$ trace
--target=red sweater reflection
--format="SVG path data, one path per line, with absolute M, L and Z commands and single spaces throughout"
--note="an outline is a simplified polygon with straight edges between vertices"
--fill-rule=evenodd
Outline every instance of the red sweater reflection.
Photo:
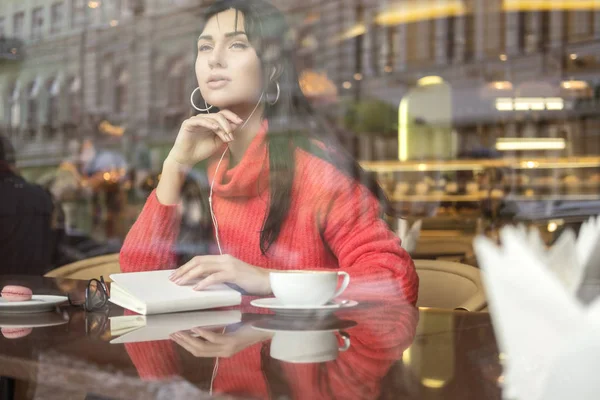
M 283 394 L 295 399 L 368 399 L 377 398 L 381 390 L 381 381 L 395 361 L 400 359 L 404 350 L 410 346 L 414 337 L 418 320 L 418 310 L 411 305 L 400 301 L 386 301 L 377 303 L 363 304 L 355 309 L 340 314 L 339 319 L 356 321 L 356 325 L 344 331 L 350 336 L 351 346 L 347 351 L 341 352 L 335 360 L 321 363 L 297 364 L 275 360 L 269 356 L 269 342 L 257 343 L 228 358 L 220 358 L 218 371 L 213 383 L 213 392 L 262 399 L 271 399 Z M 168 380 L 186 376 L 194 367 L 195 359 L 186 353 L 180 355 L 178 345 L 170 341 L 157 341 L 141 343 L 129 343 L 124 346 L 143 380 Z M 212 376 L 206 373 L 202 382 L 191 382 L 207 387 Z M 243 306 L 242 311 L 257 311 L 251 307 Z

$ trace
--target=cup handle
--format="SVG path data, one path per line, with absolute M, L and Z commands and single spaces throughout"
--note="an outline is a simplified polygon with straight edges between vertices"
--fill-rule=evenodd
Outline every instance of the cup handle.
M 335 298 L 342 294 L 346 289 L 350 281 L 350 275 L 346 272 L 340 271 L 339 273 L 338 271 L 338 276 L 344 276 L 341 286 L 335 293 L 332 298 Z
M 343 332 L 340 332 L 340 336 L 341 336 L 345 344 L 337 349 L 341 352 L 343 352 L 347 350 L 351 347 L 351 342 L 350 337 L 347 333 Z

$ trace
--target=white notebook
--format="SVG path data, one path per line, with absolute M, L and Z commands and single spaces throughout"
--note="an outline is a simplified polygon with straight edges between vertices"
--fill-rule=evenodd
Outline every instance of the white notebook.
M 141 315 L 119 316 L 110 318 L 111 337 L 117 337 L 109 342 L 115 344 L 124 343 L 145 342 L 159 340 L 167 340 L 172 333 L 189 330 L 196 327 L 210 328 L 217 327 L 224 327 L 241 321 L 242 315 L 239 310 L 225 310 L 221 311 L 206 311 L 166 314 L 145 316 Z
M 241 294 L 225 285 L 215 285 L 200 291 L 192 290 L 198 279 L 184 286 L 179 286 L 168 279 L 173 270 L 154 271 L 114 274 L 109 276 L 112 280 L 110 291 L 110 301 L 117 305 L 143 315 L 168 313 L 207 309 L 240 305 L 241 301 Z

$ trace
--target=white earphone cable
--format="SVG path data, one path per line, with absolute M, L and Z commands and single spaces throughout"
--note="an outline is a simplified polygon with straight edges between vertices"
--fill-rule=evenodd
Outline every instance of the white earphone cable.
M 213 210 L 212 200 L 213 190 L 214 185 L 217 173 L 223 159 L 225 155 L 229 149 L 229 146 L 227 146 L 222 154 L 218 163 L 215 170 L 213 178 L 211 183 L 209 197 L 209 205 L 211 217 L 215 230 L 215 236 L 220 255 L 223 255 L 219 237 L 218 224 L 216 216 Z M 213 384 L 217 374 L 219 366 L 219 357 L 216 357 L 210 384 L 210 394 L 212 397 L 213 389 Z M 250 119 L 258 107 L 264 96 L 264 91 L 263 91 L 256 105 L 253 110 L 242 125 L 237 129 L 242 129 L 247 123 Z M 223 330 L 224 334 L 226 330 L 226 326 Z
M 214 213 L 212 202 L 213 189 L 217 173 L 223 159 L 225 155 L 229 149 L 229 146 L 227 146 L 224 151 L 219 161 L 215 170 L 213 178 L 211 183 L 209 197 L 209 205 L 211 216 L 215 230 L 215 236 L 220 255 L 223 255 L 218 232 L 218 223 L 216 217 Z M 264 90 L 260 96 L 258 101 L 253 110 L 242 125 L 238 129 L 244 128 L 258 107 L 264 95 Z

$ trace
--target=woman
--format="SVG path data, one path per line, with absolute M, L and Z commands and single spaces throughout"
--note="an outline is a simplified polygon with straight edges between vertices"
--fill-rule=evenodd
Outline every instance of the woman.
M 161 181 L 126 238 L 121 254 L 121 269 L 126 272 L 177 267 L 173 247 L 178 235 L 180 220 L 177 209 L 186 172 L 199 162 L 207 162 L 211 188 L 208 197 L 220 254 L 194 257 L 173 273 L 172 280 L 182 285 L 200 277 L 204 278 L 194 288 L 199 290 L 220 282 L 232 283 L 251 295 L 270 295 L 269 270 L 344 270 L 352 276 L 349 290 L 360 292 L 362 298 L 369 293 L 399 295 L 414 303 L 417 297 L 418 280 L 412 261 L 380 216 L 379 198 L 385 198 L 374 180 L 366 180 L 359 166 L 342 152 L 326 129 L 318 125 L 300 88 L 293 63 L 289 28 L 282 13 L 264 0 L 224 0 L 215 2 L 205 13 L 205 25 L 199 38 L 195 70 L 202 100 L 192 94 L 194 108 L 211 111 L 186 119 L 163 166 Z

